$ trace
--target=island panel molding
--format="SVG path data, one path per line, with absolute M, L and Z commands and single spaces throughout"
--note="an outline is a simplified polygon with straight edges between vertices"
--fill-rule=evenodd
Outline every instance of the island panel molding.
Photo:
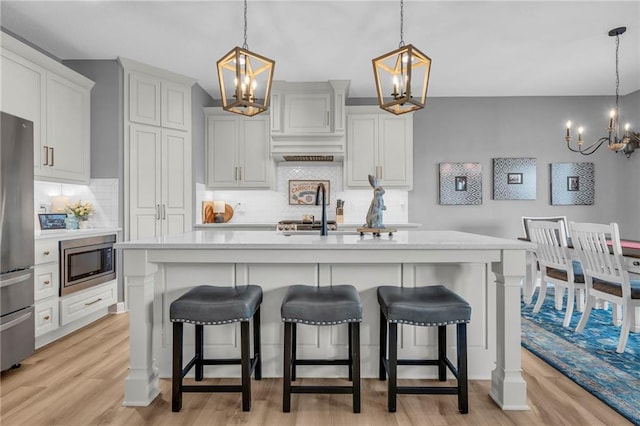
M 376 288 L 381 285 L 415 286 L 443 284 L 462 295 L 472 304 L 473 313 L 469 331 L 469 372 L 472 379 L 492 379 L 491 396 L 502 409 L 526 409 L 526 383 L 521 376 L 519 323 L 520 307 L 520 281 L 525 274 L 525 252 L 536 247 L 530 243 L 452 231 L 400 231 L 389 237 L 376 238 L 356 235 L 285 235 L 268 232 L 219 232 L 207 230 L 116 244 L 116 248 L 124 251 L 124 266 L 131 312 L 130 369 L 125 388 L 125 405 L 149 405 L 157 395 L 158 377 L 171 377 L 171 327 L 168 314 L 170 303 L 193 286 L 204 284 L 238 286 L 257 283 L 264 289 L 262 324 L 263 376 L 281 378 L 283 334 L 279 308 L 288 286 L 302 283 L 321 286 L 353 284 L 360 293 L 363 305 L 362 343 L 362 377 L 377 377 L 378 331 L 379 322 Z M 316 358 L 334 356 L 344 351 L 344 330 L 300 325 L 299 357 Z M 404 340 L 403 355 L 418 357 L 436 349 L 435 334 L 421 328 L 413 329 L 403 326 Z M 205 347 L 205 351 L 229 357 L 237 352 L 238 326 L 231 324 L 210 329 L 206 341 L 216 341 L 215 347 Z M 345 372 L 338 366 L 314 366 L 299 373 L 305 377 L 341 377 Z M 435 377 L 434 371 L 408 366 L 403 369 L 402 377 Z M 222 377 L 239 376 L 238 366 L 227 366 L 207 373 Z M 193 351 L 193 341 L 186 340 L 186 353 Z

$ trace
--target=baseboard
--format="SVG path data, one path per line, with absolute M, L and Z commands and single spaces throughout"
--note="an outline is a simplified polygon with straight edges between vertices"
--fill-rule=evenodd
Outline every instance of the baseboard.
M 127 312 L 125 308 L 125 306 L 124 302 L 119 302 L 110 306 L 109 307 L 108 312 L 111 314 L 121 314 Z

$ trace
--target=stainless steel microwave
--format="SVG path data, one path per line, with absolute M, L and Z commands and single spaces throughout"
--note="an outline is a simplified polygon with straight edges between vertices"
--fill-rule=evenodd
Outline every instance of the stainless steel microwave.
M 115 258 L 113 246 L 116 241 L 116 235 L 105 235 L 60 241 L 60 296 L 64 295 L 116 279 Z

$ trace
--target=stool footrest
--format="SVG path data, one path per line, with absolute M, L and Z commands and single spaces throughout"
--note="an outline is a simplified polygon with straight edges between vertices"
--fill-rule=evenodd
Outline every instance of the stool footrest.
M 238 392 L 242 392 L 242 385 L 183 385 L 181 388 L 182 392 L 189 392 L 193 393 L 202 392 L 227 393 Z
M 291 386 L 291 393 L 320 394 L 353 394 L 353 386 L 332 386 L 308 385 L 306 386 Z
M 458 387 L 443 387 L 435 386 L 431 387 L 425 386 L 397 386 L 397 394 L 458 394 Z
M 202 362 L 203 365 L 241 365 L 241 359 L 203 359 Z M 197 361 L 197 357 L 193 357 L 189 362 L 183 369 L 181 378 L 184 378 L 192 368 L 196 365 Z M 259 360 L 259 354 L 254 354 L 254 358 L 250 358 L 250 368 L 249 375 L 253 374 L 255 368 Z
M 336 359 L 332 360 L 318 359 L 295 359 L 295 365 L 340 365 L 350 365 L 351 361 L 348 359 Z

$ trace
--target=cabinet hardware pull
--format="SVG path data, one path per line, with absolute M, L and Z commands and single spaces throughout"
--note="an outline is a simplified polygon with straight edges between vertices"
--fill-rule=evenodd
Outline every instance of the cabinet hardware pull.
M 49 148 L 51 155 L 51 164 L 49 165 L 54 166 L 55 163 L 54 158 L 54 148 L 52 147 Z
M 160 220 L 160 206 L 158 203 L 156 206 L 156 220 Z
M 50 253 L 50 251 L 45 251 L 42 253 L 46 256 L 48 256 Z
M 48 316 L 43 317 L 43 320 L 48 321 L 50 318 L 50 316 L 46 315 Z
M 326 113 L 326 125 L 328 126 L 330 122 L 330 113 L 328 110 Z
M 98 299 L 92 302 L 86 303 L 85 302 L 85 306 L 89 306 L 94 304 L 102 300 L 102 298 L 98 298 Z
M 239 179 L 237 180 L 242 181 L 242 167 L 240 167 L 242 166 L 238 167 L 239 171 Z
M 380 168 L 380 172 L 379 179 L 382 180 L 383 178 L 383 166 L 379 166 Z
M 166 204 L 163 204 L 162 207 L 162 219 L 165 220 L 166 218 Z
M 634 261 L 633 264 L 635 266 L 640 266 L 640 261 Z
M 51 283 L 49 282 L 51 281 L 47 280 L 43 282 L 43 284 L 48 285 Z
M 45 158 L 43 165 L 47 166 L 49 162 L 49 151 L 48 146 L 44 146 L 44 150 Z

